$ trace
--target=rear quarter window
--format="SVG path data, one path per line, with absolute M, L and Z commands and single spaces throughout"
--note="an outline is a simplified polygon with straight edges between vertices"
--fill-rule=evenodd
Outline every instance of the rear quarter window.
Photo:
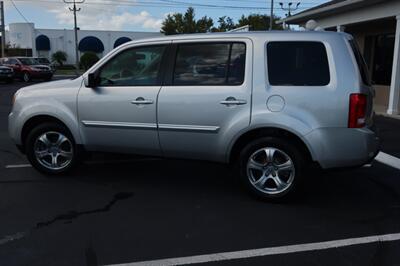
M 267 53 L 268 77 L 270 85 L 279 86 L 324 86 L 330 84 L 330 76 L 329 65 L 325 46 L 322 42 L 299 41 L 279 41 L 275 42 L 269 42 L 267 45 Z
M 370 77 L 369 73 L 368 68 L 364 59 L 356 42 L 352 39 L 348 41 L 351 47 L 355 57 L 362 80 L 365 85 L 371 85 L 371 81 L 369 77 Z

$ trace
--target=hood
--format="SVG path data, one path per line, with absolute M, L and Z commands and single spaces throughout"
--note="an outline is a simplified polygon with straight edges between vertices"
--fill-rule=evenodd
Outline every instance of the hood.
M 21 88 L 20 91 L 25 91 L 40 90 L 55 89 L 55 90 L 59 88 L 72 87 L 79 86 L 82 81 L 82 77 L 77 77 L 79 78 L 71 79 L 66 79 L 55 81 L 39 83 L 37 84 Z
M 10 70 L 11 68 L 5 66 L 1 66 L 0 64 L 0 69 L 5 70 Z
M 39 65 L 32 65 L 29 67 L 44 68 L 49 69 L 49 66 L 47 65 L 41 64 Z

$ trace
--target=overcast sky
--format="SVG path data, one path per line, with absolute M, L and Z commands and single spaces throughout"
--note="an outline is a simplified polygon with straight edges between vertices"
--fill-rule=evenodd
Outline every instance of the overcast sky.
M 196 19 L 206 15 L 214 19 L 215 23 L 220 16 L 230 16 L 236 21 L 243 14 L 257 13 L 264 14 L 270 12 L 271 0 L 155 0 L 86 0 L 84 4 L 79 4 L 81 10 L 78 14 L 78 26 L 82 29 L 119 30 L 142 31 L 159 31 L 163 19 L 168 13 L 183 12 L 190 6 L 195 7 Z M 4 0 L 5 6 L 5 20 L 6 24 L 17 22 L 26 22 L 22 15 L 29 21 L 35 23 L 35 28 L 58 28 L 60 29 L 73 27 L 73 15 L 68 9 L 69 4 L 64 4 L 62 0 L 12 0 L 22 14 L 18 13 L 11 0 Z M 285 16 L 285 11 L 281 10 L 279 3 L 282 2 L 286 8 L 289 2 L 297 3 L 300 2 L 299 8 L 295 13 L 301 11 L 328 1 L 329 0 L 311 0 L 297 1 L 283 0 L 275 1 L 275 14 L 281 17 Z

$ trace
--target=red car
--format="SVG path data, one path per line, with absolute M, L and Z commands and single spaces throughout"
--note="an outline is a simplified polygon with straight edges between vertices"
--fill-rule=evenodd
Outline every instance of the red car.
M 8 57 L 0 59 L 0 63 L 8 67 L 13 68 L 15 77 L 21 79 L 26 82 L 28 82 L 32 79 L 42 79 L 47 81 L 52 79 L 53 73 L 50 67 L 45 65 L 41 65 L 38 61 L 32 58 L 28 57 Z

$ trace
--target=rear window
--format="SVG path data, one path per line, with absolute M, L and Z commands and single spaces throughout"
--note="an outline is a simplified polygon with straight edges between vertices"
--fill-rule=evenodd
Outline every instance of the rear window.
M 371 82 L 369 76 L 368 68 L 362 55 L 360 51 L 356 42 L 352 39 L 353 40 L 349 40 L 350 45 L 352 49 L 357 62 L 360 73 L 362 80 L 365 85 L 371 85 Z
M 267 54 L 268 70 L 269 84 L 277 86 L 324 86 L 329 84 L 330 80 L 330 76 L 328 60 L 325 46 L 319 42 L 310 42 L 302 41 L 300 42 L 269 42 L 267 46 Z

